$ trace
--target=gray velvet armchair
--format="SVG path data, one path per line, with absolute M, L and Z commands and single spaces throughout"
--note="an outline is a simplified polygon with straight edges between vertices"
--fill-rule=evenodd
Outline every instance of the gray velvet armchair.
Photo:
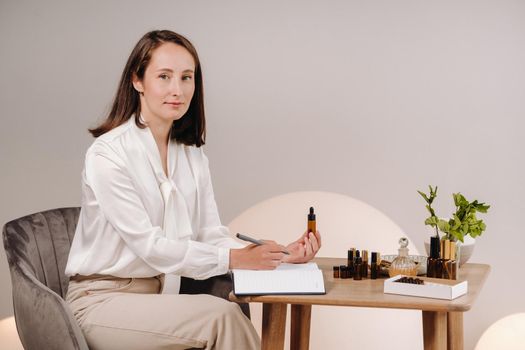
M 22 343 L 25 349 L 88 349 L 86 341 L 69 308 L 63 299 L 67 293 L 68 279 L 64 273 L 71 244 L 81 208 L 61 208 L 33 214 L 6 223 L 3 230 L 3 240 L 11 273 L 13 300 L 17 329 Z M 230 276 L 224 275 L 201 281 L 183 278 L 181 282 L 181 294 L 196 294 L 205 293 L 227 298 L 232 286 Z M 249 306 L 245 304 L 240 307 L 249 318 Z

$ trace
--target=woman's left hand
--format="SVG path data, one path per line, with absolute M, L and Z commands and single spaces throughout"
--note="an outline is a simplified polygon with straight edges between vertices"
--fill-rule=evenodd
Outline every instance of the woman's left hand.
M 311 232 L 310 233 L 306 232 L 297 240 L 289 244 L 286 248 L 290 255 L 285 255 L 282 261 L 288 263 L 304 263 L 309 261 L 314 258 L 321 246 L 321 236 L 318 230 L 315 233 Z

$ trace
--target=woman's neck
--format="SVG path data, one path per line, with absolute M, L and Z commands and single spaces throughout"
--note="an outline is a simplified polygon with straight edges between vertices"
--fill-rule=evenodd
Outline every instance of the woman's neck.
M 169 137 L 171 128 L 173 121 L 166 122 L 153 118 L 152 117 L 150 121 L 146 116 L 142 115 L 142 118 L 149 128 L 156 142 L 164 172 L 168 176 L 167 165 L 167 150 L 169 142 Z
M 147 122 L 147 124 L 160 150 L 162 146 L 163 147 L 167 147 L 169 140 L 169 136 L 171 128 L 172 123 L 169 124 L 152 122 Z
M 160 150 L 161 146 L 167 146 L 168 144 L 170 131 L 173 123 L 173 121 L 169 121 L 163 120 L 149 116 L 148 113 L 143 112 L 141 115 L 141 120 L 149 127 L 152 134 Z

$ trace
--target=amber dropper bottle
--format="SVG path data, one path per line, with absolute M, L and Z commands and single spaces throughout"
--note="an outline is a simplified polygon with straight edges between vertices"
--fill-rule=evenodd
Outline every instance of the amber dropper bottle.
M 334 280 L 336 278 L 340 278 L 340 266 L 333 266 L 333 276 Z
M 435 278 L 444 278 L 444 270 L 445 262 L 444 258 L 445 248 L 445 240 L 441 240 L 439 241 L 440 245 L 439 254 L 440 258 L 438 259 L 437 260 L 435 268 Z
M 443 269 L 444 271 L 443 278 L 450 279 L 454 280 L 457 279 L 457 264 L 455 259 L 456 257 L 456 242 L 448 240 L 446 241 L 445 256 L 445 261 Z
M 361 274 L 362 270 L 362 258 L 358 255 L 356 259 L 355 258 L 354 268 L 353 279 L 356 280 L 361 280 L 362 278 Z
M 456 242 L 452 241 L 450 243 L 450 257 L 449 255 L 450 260 L 447 261 L 446 267 L 448 278 L 452 280 L 456 280 L 457 278 L 458 266 L 456 259 L 456 251 L 457 249 Z
M 361 277 L 364 278 L 368 278 L 368 250 L 363 250 L 362 253 L 362 264 L 361 269 L 362 267 L 361 273 Z
M 450 259 L 451 241 L 447 239 L 448 240 L 444 240 L 444 244 L 443 263 L 443 274 L 442 278 L 447 279 L 451 279 L 450 272 L 448 268 Z
M 427 277 L 436 278 L 436 277 L 440 278 L 442 276 L 437 276 L 437 266 L 439 262 L 440 254 L 440 242 L 439 238 L 440 237 L 434 236 L 430 238 L 430 255 L 427 260 Z
M 312 207 L 310 207 L 308 217 L 307 215 L 308 220 L 307 225 L 307 230 L 309 234 L 311 232 L 315 234 L 316 230 L 316 216 L 314 212 L 314 208 Z
M 347 264 L 349 276 L 350 278 L 353 277 L 354 263 L 354 258 L 355 248 L 351 248 L 351 249 L 347 251 Z
M 354 255 L 354 272 L 355 272 L 357 260 L 359 258 L 361 258 L 361 255 L 359 250 L 355 250 Z M 362 263 L 362 260 L 361 261 Z
M 340 277 L 341 279 L 345 279 L 349 278 L 348 273 L 348 271 L 347 266 L 343 265 L 341 265 L 340 268 Z
M 376 252 L 372 252 L 371 255 L 371 265 L 370 269 L 371 275 L 371 279 L 377 279 L 379 275 L 380 269 L 380 267 L 378 263 L 378 253 Z

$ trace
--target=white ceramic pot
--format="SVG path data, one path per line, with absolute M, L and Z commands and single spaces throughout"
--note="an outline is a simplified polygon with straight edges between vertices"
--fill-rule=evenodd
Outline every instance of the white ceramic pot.
M 473 238 L 469 235 L 468 235 L 464 237 L 464 242 L 457 241 L 457 243 L 460 255 L 459 262 L 459 266 L 461 266 L 469 260 L 473 253 L 475 245 L 475 239 Z M 424 243 L 425 249 L 428 256 L 430 253 L 430 245 L 429 241 L 425 241 Z
M 469 260 L 473 253 L 475 245 L 475 238 L 473 238 L 469 235 L 468 235 L 464 237 L 464 241 L 463 243 L 459 241 L 457 243 L 459 247 L 460 251 L 460 255 L 459 266 L 461 266 Z

